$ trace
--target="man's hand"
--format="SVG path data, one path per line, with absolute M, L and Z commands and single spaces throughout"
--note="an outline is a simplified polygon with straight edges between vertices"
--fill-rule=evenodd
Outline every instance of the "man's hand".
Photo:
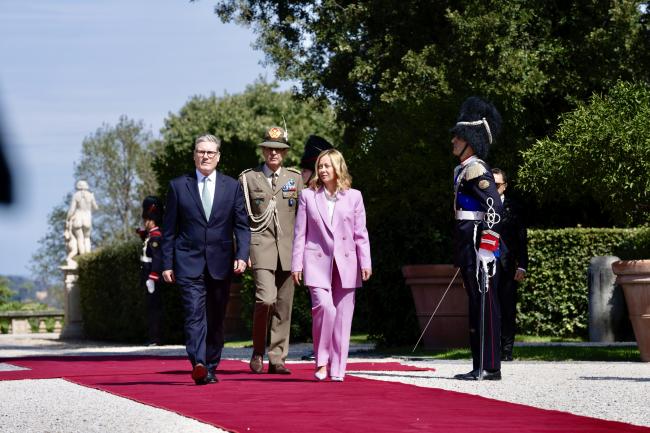
M 162 273 L 164 281 L 168 283 L 174 283 L 175 281 L 175 276 L 173 270 L 166 270 Z
M 234 272 L 236 274 L 241 274 L 245 271 L 247 266 L 245 261 L 244 260 L 236 259 L 233 266 Z
M 493 252 L 482 248 L 480 248 L 477 253 L 477 257 L 485 274 L 489 276 L 494 276 L 496 272 L 496 260 Z
M 525 278 L 526 272 L 524 269 L 520 268 L 518 268 L 515 273 L 514 278 L 515 281 L 520 282 L 524 280 Z
M 363 269 L 361 270 L 362 276 L 362 280 L 365 281 L 366 281 L 371 277 L 372 273 L 372 269 Z
M 297 271 L 299 272 L 292 272 L 292 278 L 294 282 L 296 285 L 300 285 L 301 284 L 302 276 L 302 271 Z

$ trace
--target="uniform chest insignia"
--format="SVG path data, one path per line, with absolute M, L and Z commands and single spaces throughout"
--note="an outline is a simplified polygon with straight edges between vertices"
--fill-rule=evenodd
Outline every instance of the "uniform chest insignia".
M 258 207 L 259 206 L 264 202 L 264 198 L 257 198 L 255 199 L 255 203 Z
M 490 182 L 489 181 L 484 179 L 484 180 L 479 181 L 478 185 L 480 189 L 484 190 L 488 188 L 490 184 Z
M 294 205 L 295 201 L 293 198 L 290 198 L 288 201 L 288 206 L 292 207 Z
M 153 248 L 157 248 L 159 244 L 158 242 L 154 241 L 155 242 L 151 242 L 153 243 L 151 244 Z
M 287 192 L 296 191 L 296 187 L 295 180 L 292 178 L 290 178 L 286 184 L 282 186 L 282 190 L 283 192 Z
M 287 192 L 296 191 L 296 181 L 292 179 L 288 179 L 290 180 L 282 186 L 282 191 L 283 193 Z

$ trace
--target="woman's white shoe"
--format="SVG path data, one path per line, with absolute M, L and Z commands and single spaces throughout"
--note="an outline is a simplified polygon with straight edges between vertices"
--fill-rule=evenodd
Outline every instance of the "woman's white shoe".
M 327 377 L 327 371 L 316 371 L 314 374 L 315 378 L 320 381 L 322 381 L 326 379 Z
M 332 376 L 331 379 L 331 381 L 336 382 L 343 382 L 344 378 L 339 376 Z

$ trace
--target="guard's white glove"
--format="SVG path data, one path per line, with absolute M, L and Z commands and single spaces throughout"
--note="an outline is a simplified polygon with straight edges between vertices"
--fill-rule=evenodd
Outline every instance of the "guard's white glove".
M 153 294 L 155 290 L 155 281 L 151 279 L 148 279 L 145 284 L 146 284 L 146 286 L 148 293 Z
M 493 252 L 485 249 L 480 248 L 477 253 L 477 257 L 485 274 L 491 277 L 495 275 L 496 271 L 496 260 L 495 256 Z

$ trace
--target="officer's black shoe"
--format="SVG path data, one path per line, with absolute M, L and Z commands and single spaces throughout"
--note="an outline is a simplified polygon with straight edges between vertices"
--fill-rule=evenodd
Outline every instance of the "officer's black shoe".
M 302 356 L 301 359 L 304 361 L 315 361 L 315 354 L 313 351 L 308 354 Z
M 218 383 L 219 381 L 214 370 L 213 369 L 209 369 L 207 375 L 205 379 L 205 383 L 207 384 L 211 384 Z
M 500 370 L 492 371 L 482 370 L 481 380 L 492 380 L 494 381 L 501 380 L 501 375 Z M 458 374 L 454 376 L 455 379 L 462 380 L 479 380 L 479 370 L 477 369 L 464 374 Z

